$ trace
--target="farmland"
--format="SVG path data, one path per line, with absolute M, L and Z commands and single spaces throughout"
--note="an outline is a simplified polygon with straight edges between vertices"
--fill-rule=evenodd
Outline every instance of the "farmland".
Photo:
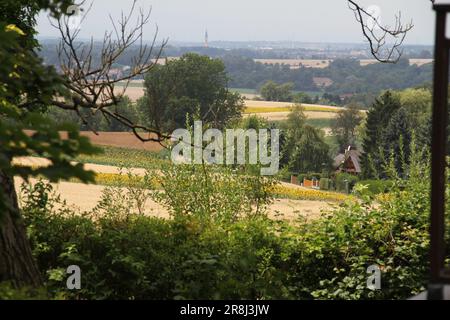
M 259 116 L 271 121 L 278 121 L 286 119 L 294 104 L 293 103 L 277 102 L 267 101 L 245 100 L 244 118 L 249 115 L 256 114 Z M 310 119 L 331 119 L 335 117 L 335 113 L 343 108 L 332 106 L 315 105 L 307 104 L 302 104 L 305 110 L 305 115 Z M 125 94 L 134 102 L 144 96 L 144 89 L 142 86 L 143 82 L 138 80 L 129 85 L 126 90 Z M 240 92 L 245 95 L 255 96 L 254 95 L 251 90 L 244 90 Z M 119 87 L 115 90 L 123 90 L 123 87 Z
M 157 171 L 165 165 L 169 165 L 169 161 L 165 153 L 125 148 L 109 147 L 102 146 L 102 154 L 90 156 L 80 156 L 77 160 L 83 163 L 86 170 L 91 170 L 95 172 L 95 185 L 86 185 L 74 180 L 53 184 L 55 192 L 71 207 L 80 212 L 93 210 L 100 201 L 106 186 L 111 186 L 120 189 L 124 188 L 132 182 L 142 181 L 148 170 Z M 343 194 L 317 191 L 283 183 L 271 190 L 276 199 L 268 208 L 269 218 L 294 221 L 299 217 L 308 218 L 318 218 L 322 211 L 331 209 L 333 205 L 349 199 L 349 197 Z M 154 201 L 149 199 L 145 205 L 145 212 L 149 215 L 162 218 L 169 218 L 169 212 L 163 207 Z M 27 166 L 35 167 L 47 166 L 51 164 L 44 158 L 16 158 L 15 163 Z M 18 193 L 22 181 L 17 177 L 16 183 Z M 156 184 L 154 188 L 160 188 Z
M 437 45 L 414 45 L 415 40 L 428 44 L 432 35 L 426 27 L 410 36 L 414 19 L 408 15 L 423 11 L 420 7 L 395 16 L 394 24 L 389 24 L 383 8 L 383 23 L 358 0 L 326 6 L 332 14 L 346 10 L 346 15 L 323 21 L 325 6 L 298 1 L 281 5 L 242 2 L 233 7 L 232 1 L 210 1 L 208 5 L 185 1 L 157 3 L 154 12 L 147 1 L 132 1 L 124 6 L 115 1 L 72 4 L 66 0 L 1 0 L 0 17 L 0 300 L 32 300 L 169 301 L 162 308 L 166 318 L 244 316 L 282 319 L 270 300 L 390 300 L 424 296 L 427 286 L 432 294 L 426 298 L 440 298 L 450 257 L 449 216 L 444 214 L 450 203 L 448 195 L 450 175 L 445 166 L 450 144 L 445 138 L 447 78 L 432 75 L 442 69 L 438 39 L 444 40 L 444 13 L 450 6 L 437 7 Z M 349 29 L 353 24 L 364 43 L 342 43 L 356 36 Z M 220 300 L 202 308 L 194 301 Z M 230 306 L 219 301 L 245 301 Z M 251 41 L 230 41 L 234 36 Z
M 247 117 L 251 115 L 256 115 L 271 121 L 279 121 L 286 120 L 288 116 L 295 104 L 291 103 L 260 101 L 249 101 L 248 99 L 245 103 L 246 107 L 244 111 L 244 117 Z M 305 116 L 310 120 L 315 121 L 326 120 L 330 120 L 336 117 L 337 112 L 343 108 L 339 107 L 305 104 L 302 104 Z
M 277 64 L 284 65 L 289 65 L 291 69 L 297 69 L 301 67 L 310 68 L 321 68 L 319 69 L 325 68 L 329 66 L 332 60 L 325 59 L 325 60 L 302 59 L 255 59 L 255 62 L 260 62 L 258 63 L 273 65 Z
M 264 64 L 271 65 L 277 65 L 275 64 L 284 65 L 288 65 L 292 69 L 297 69 L 301 67 L 310 68 L 323 69 L 329 67 L 331 62 L 334 60 L 328 59 L 321 60 L 317 59 L 254 59 L 254 61 Z M 410 65 L 422 66 L 433 62 L 433 59 L 409 59 Z M 361 66 L 365 66 L 373 64 L 380 63 L 375 59 L 361 59 L 359 61 Z

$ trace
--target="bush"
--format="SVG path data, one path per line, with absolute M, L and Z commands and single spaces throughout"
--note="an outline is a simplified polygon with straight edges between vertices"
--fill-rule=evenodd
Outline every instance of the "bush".
M 103 213 L 77 215 L 69 209 L 55 209 L 57 200 L 51 198 L 46 204 L 36 202 L 37 197 L 25 196 L 24 214 L 34 254 L 51 295 L 71 299 L 255 299 L 288 298 L 288 291 L 284 286 L 286 281 L 280 256 L 280 240 L 276 235 L 275 223 L 262 216 L 257 218 L 244 218 L 231 224 L 210 222 L 206 223 L 197 216 L 187 216 L 169 220 L 139 215 L 114 215 Z M 75 292 L 65 290 L 65 271 L 68 265 L 78 265 L 82 271 L 82 289 Z M 30 188 L 28 195 L 38 195 L 44 189 L 39 185 L 35 188 Z
M 321 190 L 331 190 L 332 186 L 332 180 L 327 178 L 321 178 L 319 184 Z
M 335 181 L 336 190 L 342 192 L 350 192 L 358 181 L 359 179 L 358 177 L 347 173 L 338 173 L 336 176 L 336 183 Z M 348 184 L 348 190 L 347 187 L 347 182 Z
M 421 172 L 417 171 L 415 180 L 395 182 L 388 196 L 379 198 L 376 203 L 368 201 L 347 201 L 338 208 L 318 219 L 292 224 L 271 220 L 264 216 L 244 216 L 237 220 L 219 219 L 206 219 L 200 214 L 181 214 L 175 219 L 160 219 L 143 215 L 115 213 L 105 209 L 87 214 L 76 214 L 51 195 L 51 188 L 41 182 L 27 189 L 22 198 L 23 215 L 36 259 L 46 283 L 48 296 L 79 299 L 406 299 L 424 290 L 428 279 L 429 225 L 429 189 L 420 181 L 428 170 L 426 166 Z M 65 290 L 65 269 L 72 264 L 80 266 L 82 273 L 82 289 L 75 292 Z M 381 290 L 373 291 L 367 288 L 367 266 L 378 265 L 382 273 Z M 22 294 L 0 286 L 0 296 L 14 297 Z M 446 232 L 447 259 L 449 263 L 450 233 Z M 446 229 L 450 230 L 450 217 L 446 215 Z M 447 188 L 447 206 L 450 205 L 450 192 Z
M 330 214 L 324 219 L 316 220 L 309 224 L 303 224 L 297 232 L 302 235 L 298 239 L 290 257 L 293 270 L 289 271 L 298 285 L 293 295 L 299 298 L 332 299 L 405 299 L 425 290 L 428 274 L 428 267 L 429 233 L 428 235 L 429 204 L 428 193 L 422 188 L 415 188 L 412 190 L 394 191 L 388 200 L 382 200 L 377 208 L 370 206 L 363 206 L 355 202 L 346 205 Z M 370 291 L 366 286 L 367 275 L 366 270 L 371 265 L 378 265 L 381 270 L 381 291 Z M 450 220 L 447 215 L 447 231 L 450 227 Z
M 358 185 L 367 186 L 367 187 L 363 193 L 363 195 L 373 196 L 379 194 L 383 193 L 387 193 L 393 186 L 394 182 L 390 180 L 362 180 L 357 183 Z
M 163 191 L 156 191 L 152 194 L 154 200 L 167 208 L 173 217 L 195 216 L 205 221 L 212 220 L 224 222 L 233 222 L 242 217 L 265 215 L 267 206 L 272 202 L 271 192 L 276 183 L 273 178 L 250 174 L 249 170 L 241 172 L 227 168 L 205 165 L 186 165 L 169 165 L 162 168 L 160 172 L 155 173 L 155 178 L 162 187 Z

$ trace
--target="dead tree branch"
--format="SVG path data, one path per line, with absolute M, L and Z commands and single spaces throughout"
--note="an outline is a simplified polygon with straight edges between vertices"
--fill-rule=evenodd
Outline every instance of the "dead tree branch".
M 158 49 L 156 44 L 158 33 L 157 27 L 153 38 L 150 44 L 146 44 L 143 39 L 145 26 L 150 22 L 151 9 L 147 11 L 139 10 L 136 21 L 133 21 L 136 11 L 136 0 L 134 0 L 129 12 L 126 14 L 122 12 L 121 18 L 116 22 L 110 15 L 113 30 L 105 32 L 101 45 L 92 39 L 88 43 L 78 40 L 80 28 L 74 28 L 69 22 L 70 16 L 64 15 L 56 21 L 52 21 L 52 25 L 60 32 L 61 40 L 58 49 L 61 72 L 65 78 L 66 96 L 56 98 L 52 104 L 66 110 L 74 110 L 80 117 L 84 124 L 89 122 L 82 116 L 80 110 L 87 109 L 92 116 L 99 113 L 109 120 L 113 119 L 130 128 L 140 141 L 153 141 L 160 142 L 168 138 L 162 132 L 158 126 L 151 128 L 134 123 L 129 119 L 110 108 L 120 103 L 123 98 L 131 80 L 139 76 L 143 76 L 155 66 L 168 40 L 163 40 Z M 126 68 L 118 69 L 117 64 L 120 59 L 130 51 L 137 53 L 131 58 L 131 65 Z M 80 19 L 80 26 L 86 18 L 92 6 L 92 2 Z
M 353 11 L 357 22 L 360 24 L 364 38 L 368 41 L 372 55 L 377 61 L 385 63 L 396 63 L 401 58 L 403 51 L 401 47 L 405 39 L 407 34 L 414 26 L 412 21 L 406 24 L 402 23 L 401 11 L 395 17 L 395 22 L 394 26 L 382 25 L 379 18 L 375 16 L 371 13 L 352 0 L 347 0 L 349 8 Z

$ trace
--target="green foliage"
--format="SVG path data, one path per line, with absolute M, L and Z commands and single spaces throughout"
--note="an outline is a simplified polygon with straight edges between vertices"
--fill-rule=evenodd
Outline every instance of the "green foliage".
M 278 285 L 283 275 L 282 270 L 273 266 L 279 254 L 279 245 L 274 235 L 275 230 L 271 228 L 272 222 L 262 216 L 254 217 L 243 217 L 230 225 L 221 219 L 221 223 L 207 223 L 198 216 L 191 215 L 172 220 L 165 220 L 139 215 L 130 215 L 112 214 L 102 211 L 95 212 L 95 219 L 90 215 L 78 215 L 55 208 L 50 200 L 43 208 L 42 203 L 33 202 L 38 197 L 30 197 L 23 209 L 33 247 L 33 251 L 43 272 L 49 292 L 68 298 L 99 299 L 213 299 L 267 298 L 284 296 L 283 290 Z M 72 264 L 80 265 L 83 275 L 82 290 L 75 292 L 65 291 L 64 267 Z M 37 186 L 30 194 L 40 194 L 43 187 Z
M 277 84 L 272 81 L 268 81 L 261 87 L 260 91 L 262 98 L 267 101 L 271 101 L 288 102 L 292 101 L 293 97 L 292 91 L 295 85 L 292 83 Z
M 427 256 L 429 246 L 428 231 L 428 213 L 427 206 L 428 198 L 426 193 L 416 194 L 419 190 L 404 192 L 394 192 L 390 201 L 382 201 L 380 209 L 374 209 L 356 204 L 348 205 L 334 212 L 325 219 L 314 221 L 311 225 L 305 226 L 304 235 L 298 249 L 301 253 L 301 261 L 308 261 L 306 265 L 314 263 L 315 268 L 309 268 L 302 264 L 302 269 L 298 269 L 298 279 L 315 279 L 310 282 L 306 281 L 304 292 L 310 292 L 315 299 L 404 299 L 414 295 L 425 289 L 425 285 L 427 281 L 428 263 Z M 372 291 L 366 287 L 367 273 L 367 267 L 374 264 L 380 266 L 382 273 L 381 277 L 382 289 L 378 291 Z
M 68 125 L 57 125 L 51 121 L 47 121 L 38 113 L 29 113 L 4 102 L 1 113 L 5 116 L 0 119 L 0 169 L 9 174 L 14 174 L 26 178 L 33 176 L 42 175 L 54 181 L 76 177 L 83 181 L 93 181 L 93 172 L 86 172 L 81 164 L 76 164 L 72 163 L 76 156 L 80 154 L 94 154 L 99 150 L 92 146 L 87 138 L 81 136 L 75 127 Z M 27 156 L 38 156 L 50 159 L 52 166 L 35 168 L 18 165 L 12 165 L 10 162 L 13 157 L 24 157 Z M 66 131 L 68 139 L 61 139 L 58 131 Z M 32 129 L 32 133 L 28 134 L 23 130 Z
M 29 288 L 25 287 L 21 288 L 16 288 L 10 283 L 6 282 L 2 282 L 0 285 L 0 300 L 4 301 L 5 300 L 47 300 L 50 296 L 47 291 L 43 288 Z
M 300 140 L 298 140 L 291 154 L 289 166 L 293 172 L 302 172 L 321 171 L 328 168 L 330 163 L 329 147 L 324 140 L 323 132 L 308 125 L 303 126 L 303 133 Z
M 67 1 L 6 1 L 1 3 L 0 26 L 0 58 L 2 62 L 0 66 L 0 171 L 10 177 L 17 175 L 26 179 L 31 176 L 38 175 L 44 175 L 52 181 L 76 177 L 84 181 L 93 181 L 93 174 L 83 170 L 82 165 L 70 162 L 79 154 L 92 154 L 98 151 L 85 138 L 80 136 L 76 128 L 65 124 L 56 124 L 43 117 L 42 113 L 50 103 L 54 96 L 66 94 L 62 87 L 62 80 L 53 68 L 44 66 L 33 50 L 37 45 L 34 36 L 35 15 L 43 8 L 50 8 L 53 14 L 57 15 L 59 9 L 66 5 Z M 15 157 L 33 155 L 41 156 L 51 160 L 51 165 L 45 168 L 35 168 L 12 165 L 11 161 Z M 4 205 L 15 207 L 13 203 L 4 198 L 2 188 L 0 188 L 0 206 L 3 212 Z M 67 131 L 68 139 L 61 139 L 58 131 Z M 24 130 L 31 130 L 31 134 L 27 134 Z M 17 22 L 23 29 L 19 28 Z
M 254 217 L 265 214 L 265 209 L 271 201 L 270 190 L 276 182 L 271 178 L 252 175 L 247 171 L 243 172 L 222 167 L 205 165 L 171 165 L 164 167 L 154 177 L 162 187 L 163 191 L 155 191 L 154 197 L 156 201 L 167 207 L 175 218 L 183 217 L 192 215 L 205 222 L 213 221 L 232 222 L 244 217 Z
M 337 115 L 332 124 L 332 129 L 334 137 L 335 136 L 340 149 L 341 150 L 345 150 L 348 146 L 357 147 L 356 144 L 357 140 L 356 135 L 357 134 L 356 130 L 359 125 L 363 119 L 363 115 L 360 111 L 361 107 L 355 104 L 351 104 L 344 109 L 339 111 Z
M 386 162 L 393 164 L 393 169 L 399 177 L 404 177 L 406 173 L 404 169 L 409 164 L 411 155 L 410 145 L 414 139 L 419 148 L 429 148 L 431 141 L 431 94 L 429 90 L 425 89 L 410 89 L 396 93 L 386 92 L 377 100 L 368 114 L 363 142 L 364 150 L 361 161 L 362 161 L 363 174 L 365 178 L 386 178 Z
M 150 173 L 146 172 L 144 176 L 140 176 L 135 174 L 129 169 L 120 168 L 118 174 L 113 177 L 115 181 L 111 181 L 109 186 L 106 186 L 103 190 L 101 199 L 93 211 L 108 216 L 119 216 L 127 218 L 134 214 L 138 215 L 142 215 L 146 214 L 145 210 L 145 206 L 151 195 L 151 189 L 155 188 L 155 182 L 152 178 Z
M 146 75 L 145 82 L 146 94 L 138 103 L 138 107 L 144 118 L 144 123 L 151 127 L 160 128 L 165 132 L 170 132 L 178 128 L 184 128 L 187 120 L 187 116 L 200 118 L 204 122 L 210 124 L 214 128 L 222 129 L 230 121 L 240 118 L 244 104 L 239 94 L 230 92 L 228 88 L 228 78 L 222 61 L 195 54 L 185 54 L 180 59 L 169 61 L 163 66 L 156 66 Z
M 251 58 L 235 54 L 223 54 L 222 58 L 232 79 L 230 85 L 236 88 L 245 88 L 258 89 L 269 80 L 278 83 L 294 82 L 294 90 L 307 91 L 321 91 L 314 82 L 314 77 L 325 77 L 332 80 L 333 84 L 325 89 L 327 94 L 322 100 L 341 106 L 340 94 L 353 94 L 355 95 L 343 103 L 352 102 L 363 103 L 366 108 L 370 106 L 376 95 L 385 90 L 399 90 L 421 85 L 432 80 L 432 64 L 420 66 L 414 65 L 409 65 L 407 59 L 403 59 L 394 65 L 380 63 L 363 66 L 356 59 L 334 59 L 326 69 L 301 67 L 297 69 L 292 69 L 288 66 L 279 64 L 269 65 L 256 62 Z
M 293 95 L 292 100 L 293 102 L 298 103 L 312 104 L 316 102 L 309 94 L 302 92 L 298 92 Z
M 321 171 L 328 168 L 331 161 L 329 154 L 329 148 L 321 130 L 313 127 L 306 123 L 307 120 L 301 105 L 297 105 L 288 116 L 288 119 L 282 124 L 282 134 L 280 138 L 280 143 L 281 155 L 280 164 L 288 168 L 290 172 L 296 174 L 300 173 Z
M 266 119 L 258 116 L 259 115 L 251 115 L 243 119 L 242 119 L 240 124 L 239 127 L 246 130 L 251 129 L 258 130 L 262 129 L 266 129 L 270 126 L 269 125 Z
M 357 183 L 357 185 L 361 185 L 367 187 L 365 191 L 364 190 L 363 195 L 367 195 L 372 196 L 379 194 L 386 193 L 393 187 L 393 181 L 387 180 L 362 180 Z
M 319 186 L 321 190 L 331 190 L 332 188 L 332 180 L 328 178 L 321 178 L 319 184 Z
M 351 174 L 345 173 L 338 173 L 336 176 L 335 181 L 336 189 L 337 191 L 346 192 L 350 192 L 355 185 L 359 180 L 360 179 L 356 176 Z
M 158 152 L 149 151 L 106 146 L 103 146 L 99 149 L 103 152 L 92 155 L 80 155 L 75 159 L 80 162 L 114 166 L 128 168 L 158 169 L 169 162 L 169 156 L 168 151 L 164 149 Z
M 333 119 L 314 119 L 308 118 L 310 119 L 306 119 L 306 124 L 308 124 L 316 128 L 320 128 L 321 129 L 326 128 L 330 128 L 332 124 Z
M 230 223 L 222 219 L 205 222 L 202 215 L 182 215 L 175 219 L 160 219 L 142 215 L 109 214 L 101 211 L 78 215 L 50 196 L 41 196 L 50 190 L 42 184 L 30 189 L 25 197 L 24 216 L 35 256 L 46 282 L 49 296 L 73 299 L 406 299 L 424 290 L 427 281 L 429 240 L 428 231 L 429 203 L 428 190 L 420 181 L 429 170 L 426 165 L 414 162 L 408 181 L 395 181 L 390 193 L 374 202 L 349 202 L 316 220 L 292 224 L 272 221 L 263 216 L 241 218 Z M 65 267 L 73 264 L 80 265 L 82 272 L 82 289 L 76 292 L 65 290 Z M 381 290 L 373 291 L 367 288 L 367 267 L 375 264 L 381 267 Z M 450 249 L 450 237 L 446 235 L 446 244 Z M 446 229 L 450 229 L 450 220 L 447 216 Z

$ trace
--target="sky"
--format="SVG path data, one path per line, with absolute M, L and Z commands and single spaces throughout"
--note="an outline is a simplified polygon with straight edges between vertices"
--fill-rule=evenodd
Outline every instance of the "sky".
M 289 41 L 310 42 L 363 43 L 363 38 L 360 28 L 345 0 L 178 0 L 138 0 L 138 6 L 147 9 L 152 8 L 151 22 L 145 27 L 144 40 L 151 40 L 155 32 L 155 27 L 159 27 L 158 39 L 169 38 L 169 41 L 184 42 L 202 42 L 207 28 L 210 41 Z M 413 21 L 414 27 L 405 40 L 405 44 L 432 44 L 434 40 L 434 26 L 435 16 L 429 0 L 357 0 L 364 7 L 375 6 L 380 9 L 380 16 L 384 25 L 393 25 L 395 14 L 401 11 L 404 22 Z M 108 17 L 119 18 L 122 11 L 128 11 L 133 0 L 94 0 L 93 6 L 88 17 L 81 26 L 81 37 L 88 38 L 101 39 L 105 31 L 110 29 L 111 23 Z M 38 30 L 41 37 L 57 37 L 57 33 L 49 23 L 47 14 L 42 13 L 38 20 Z

